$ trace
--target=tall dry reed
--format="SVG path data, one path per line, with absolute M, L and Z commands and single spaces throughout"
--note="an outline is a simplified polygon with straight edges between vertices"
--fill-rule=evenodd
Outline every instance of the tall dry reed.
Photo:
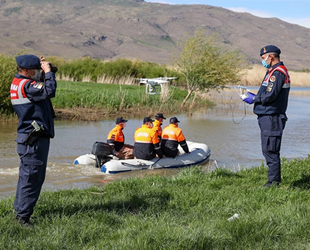
M 103 75 L 98 77 L 96 82 L 99 83 L 113 84 L 128 85 L 137 85 L 138 83 L 138 82 L 135 78 L 128 76 L 118 77 L 114 77 L 106 75 Z M 59 80 L 64 81 L 70 81 L 74 82 L 75 81 L 73 77 L 65 76 L 63 76 L 59 78 Z M 83 76 L 81 82 L 94 82 L 91 78 L 90 76 Z
M 242 72 L 243 76 L 240 83 L 241 85 L 250 86 L 259 86 L 261 83 L 264 76 L 266 72 L 266 69 L 260 65 L 253 65 L 253 67 Z M 292 85 L 292 87 L 296 86 L 303 87 L 310 87 L 310 73 L 308 72 L 302 72 L 290 71 L 288 68 L 290 76 Z

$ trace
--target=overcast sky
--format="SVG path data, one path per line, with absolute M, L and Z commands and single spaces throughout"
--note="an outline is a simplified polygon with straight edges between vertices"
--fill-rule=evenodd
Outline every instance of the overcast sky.
M 144 0 L 147 2 L 152 2 L 170 4 L 202 4 L 225 8 L 233 11 L 240 12 L 247 12 L 260 17 L 275 17 L 287 22 L 297 24 L 305 27 L 310 28 L 310 0 L 245 0 L 184 0 Z

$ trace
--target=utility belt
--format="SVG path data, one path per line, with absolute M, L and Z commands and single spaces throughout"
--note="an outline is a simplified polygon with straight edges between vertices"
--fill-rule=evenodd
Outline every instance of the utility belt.
M 30 124 L 35 128 L 26 136 L 25 143 L 31 146 L 32 146 L 37 139 L 41 137 L 44 137 L 44 130 L 43 125 L 39 126 L 35 120 Z

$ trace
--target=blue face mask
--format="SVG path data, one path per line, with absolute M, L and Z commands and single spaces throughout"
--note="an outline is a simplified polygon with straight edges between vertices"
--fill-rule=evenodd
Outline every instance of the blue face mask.
M 262 64 L 265 68 L 269 69 L 267 68 L 270 68 L 271 65 L 270 64 L 266 64 L 268 63 L 266 62 L 269 57 L 269 54 L 265 60 L 262 60 Z

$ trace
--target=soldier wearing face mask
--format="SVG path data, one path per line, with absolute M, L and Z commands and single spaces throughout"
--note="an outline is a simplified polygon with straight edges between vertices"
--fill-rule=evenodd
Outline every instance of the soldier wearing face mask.
M 16 58 L 18 72 L 12 81 L 10 93 L 12 105 L 19 119 L 17 130 L 17 152 L 20 158 L 19 177 L 14 204 L 16 218 L 21 224 L 26 226 L 30 225 L 29 220 L 33 212 L 34 207 L 39 197 L 40 193 L 45 177 L 46 168 L 50 142 L 50 138 L 54 138 L 54 122 L 55 114 L 50 99 L 55 97 L 57 84 L 54 72 L 51 71 L 51 64 L 42 57 L 40 59 L 34 55 L 21 55 Z M 45 72 L 45 78 L 42 82 L 40 81 L 41 69 Z
M 280 59 L 281 50 L 277 47 L 273 45 L 267 45 L 260 50 L 260 55 L 262 60 L 262 64 L 267 70 L 265 76 L 259 89 L 257 95 L 248 92 L 248 96 L 242 100 L 250 104 L 254 103 L 254 112 L 258 118 L 258 122 L 261 132 L 261 141 L 262 151 L 269 169 L 268 174 L 268 180 L 264 187 L 277 186 L 281 183 L 281 171 L 280 150 L 283 131 L 287 120 L 286 111 L 288 104 L 288 100 L 290 88 L 290 77 L 288 71 Z

